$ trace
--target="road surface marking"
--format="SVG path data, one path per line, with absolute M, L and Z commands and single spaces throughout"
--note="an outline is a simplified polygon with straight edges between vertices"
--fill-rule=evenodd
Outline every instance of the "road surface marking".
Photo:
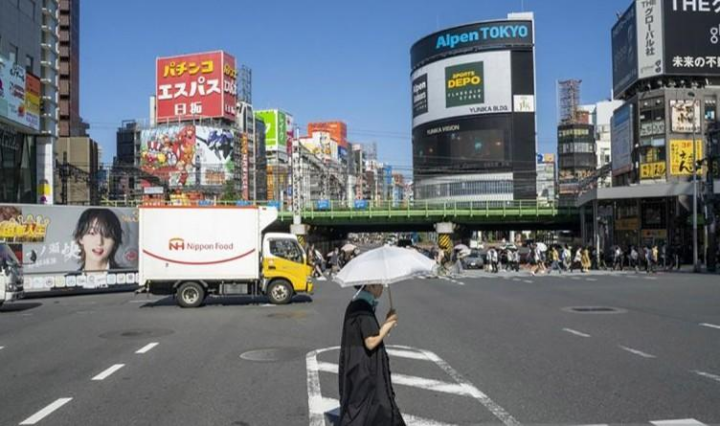
M 407 426 L 458 426 L 456 425 L 444 423 L 403 413 L 403 418 Z M 332 417 L 339 418 L 339 400 L 332 398 L 322 397 L 318 404 L 318 407 L 326 409 L 321 414 L 323 415 L 328 414 Z
M 0 346 L 0 350 L 4 349 L 4 346 Z
M 646 358 L 650 359 L 651 358 L 656 358 L 656 356 L 647 353 L 634 349 L 620 345 L 619 347 L 624 350 L 633 354 Z
M 649 280 L 657 280 L 657 278 L 655 277 L 644 277 L 644 279 Z
M 707 323 L 701 323 L 700 326 L 711 328 L 718 329 L 720 329 L 720 326 L 718 325 L 711 324 Z
M 33 425 L 37 423 L 47 416 L 61 407 L 72 400 L 72 398 L 60 398 L 54 402 L 44 408 L 22 422 L 21 421 L 20 425 Z
M 593 278 L 586 278 L 586 281 L 593 282 L 599 281 L 597 279 Z
M 427 361 L 428 359 L 423 354 L 412 351 L 393 349 L 388 348 L 386 351 L 389 355 L 396 357 L 412 359 L 421 360 Z
M 466 396 L 473 396 L 463 385 L 444 382 L 436 380 L 413 376 L 393 373 L 391 379 L 393 385 L 400 385 L 419 388 L 438 392 Z M 324 372 L 338 374 L 338 364 L 323 362 L 318 362 L 318 370 Z
M 696 370 L 693 372 L 700 376 L 707 378 L 708 378 L 717 382 L 720 383 L 720 376 L 713 374 Z
M 142 354 L 146 353 L 155 347 L 159 344 L 158 342 L 154 342 L 148 344 L 134 353 L 138 354 Z
M 453 392 L 462 390 L 463 394 L 471 397 L 477 400 L 507 426 L 520 426 L 519 422 L 462 376 L 443 360 L 432 352 L 407 346 L 391 345 L 388 349 L 410 352 L 423 355 L 425 359 L 434 363 L 453 379 L 457 384 L 451 384 L 412 376 L 392 375 L 393 383 L 398 383 L 397 378 L 401 380 L 410 380 L 416 387 L 420 380 L 425 384 L 432 382 L 433 385 L 440 386 L 444 385 L 453 386 Z M 326 426 L 325 415 L 334 413 L 339 403 L 335 400 L 322 397 L 319 376 L 321 369 L 332 369 L 337 373 L 337 365 L 318 362 L 317 356 L 322 353 L 340 349 L 338 346 L 315 350 L 307 354 L 306 358 L 308 401 L 310 426 Z M 436 421 L 423 419 L 403 414 L 409 426 L 451 426 Z
M 92 378 L 93 381 L 99 381 L 103 380 L 125 366 L 125 364 L 115 364 L 101 373 Z
M 694 419 L 676 419 L 674 420 L 665 420 L 651 421 L 651 423 L 656 426 L 705 426 L 705 424 L 698 421 Z
M 571 329 L 567 328 L 563 328 L 562 330 L 569 333 L 582 337 L 586 338 L 591 337 L 589 334 L 587 334 Z
M 533 284 L 532 283 L 534 282 L 530 280 L 521 280 L 525 283 Z

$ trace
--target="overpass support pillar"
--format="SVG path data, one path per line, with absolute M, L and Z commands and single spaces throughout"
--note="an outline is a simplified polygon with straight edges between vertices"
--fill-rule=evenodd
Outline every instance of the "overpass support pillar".
M 441 222 L 436 224 L 435 225 L 435 229 L 438 235 L 438 244 L 440 249 L 446 252 L 447 255 L 451 254 L 453 249 L 452 244 L 452 235 L 454 231 L 454 224 L 451 222 Z
M 297 237 L 299 243 L 303 249 L 306 245 L 307 241 L 308 225 L 302 224 L 291 224 L 291 233 Z

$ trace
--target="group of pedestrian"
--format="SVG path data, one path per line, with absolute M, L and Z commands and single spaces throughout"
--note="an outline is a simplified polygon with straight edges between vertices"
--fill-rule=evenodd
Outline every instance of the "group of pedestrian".
M 653 244 L 640 248 L 630 244 L 624 251 L 618 244 L 610 249 L 610 256 L 612 256 L 612 271 L 624 271 L 626 266 L 631 270 L 639 272 L 642 267 L 648 273 L 655 273 L 659 266 L 666 270 L 675 268 L 680 269 L 680 251 L 674 247 L 670 249 L 664 244 L 659 248 L 657 244 Z
M 356 248 L 351 251 L 343 251 L 339 247 L 335 247 L 325 258 L 313 243 L 306 247 L 307 259 L 307 264 L 313 268 L 313 276 L 317 278 L 322 277 L 328 273 L 332 279 L 342 268 L 346 264 L 354 258 L 358 256 L 361 252 Z
M 488 249 L 485 256 L 485 262 L 488 272 L 497 273 L 501 270 L 510 271 L 519 271 L 520 265 L 520 256 L 518 251 L 512 247 L 508 246 L 504 248 L 496 247 L 493 246 Z

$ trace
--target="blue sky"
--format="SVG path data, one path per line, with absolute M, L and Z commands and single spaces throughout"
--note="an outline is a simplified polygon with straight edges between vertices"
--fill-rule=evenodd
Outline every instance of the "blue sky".
M 154 92 L 155 57 L 209 50 L 226 50 L 253 70 L 253 102 L 256 109 L 279 108 L 294 114 L 297 123 L 303 126 L 309 121 L 340 119 L 347 122 L 351 140 L 355 142 L 377 142 L 380 158 L 409 173 L 411 165 L 411 126 L 409 48 L 420 37 L 443 28 L 474 21 L 504 18 L 508 12 L 521 11 L 521 0 L 473 0 L 437 1 L 384 0 L 342 1 L 318 0 L 309 1 L 183 0 L 125 0 L 121 2 L 84 0 L 81 7 L 81 115 L 91 126 L 90 133 L 103 147 L 103 162 L 110 162 L 115 152 L 115 132 L 122 119 L 148 118 L 148 99 Z M 524 0 L 524 10 L 535 12 L 536 32 L 538 139 L 541 152 L 556 152 L 556 80 L 574 78 L 583 80 L 581 102 L 589 103 L 609 98 L 611 91 L 610 31 L 618 12 L 625 11 L 631 0 Z

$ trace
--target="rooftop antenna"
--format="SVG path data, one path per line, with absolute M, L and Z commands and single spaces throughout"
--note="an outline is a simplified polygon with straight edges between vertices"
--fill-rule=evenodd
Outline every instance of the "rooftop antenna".
M 521 0 L 521 12 L 524 12 L 524 0 Z

